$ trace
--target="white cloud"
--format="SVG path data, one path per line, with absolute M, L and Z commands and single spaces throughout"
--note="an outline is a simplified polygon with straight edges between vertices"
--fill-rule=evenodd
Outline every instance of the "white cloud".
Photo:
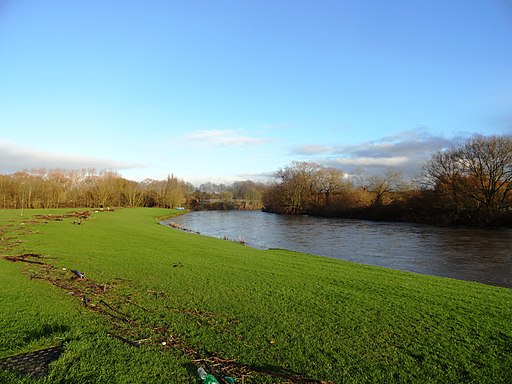
M 373 166 L 386 167 L 398 167 L 404 165 L 408 160 L 408 158 L 404 156 L 399 156 L 397 157 L 377 158 L 367 157 L 345 158 L 336 158 L 330 161 L 333 164 L 343 165 L 347 165 L 359 167 Z
M 460 138 L 447 139 L 440 136 L 432 136 L 424 127 L 400 132 L 396 134 L 385 136 L 377 140 L 365 142 L 354 145 L 343 146 L 339 145 L 326 146 L 313 144 L 296 147 L 293 153 L 297 155 L 304 156 L 309 160 L 329 166 L 341 168 L 346 172 L 351 172 L 358 168 L 364 168 L 370 173 L 380 173 L 391 167 L 396 168 L 409 177 L 413 177 L 419 174 L 423 165 L 430 157 L 432 153 L 440 149 L 449 147 L 455 144 Z
M 299 154 L 302 155 L 317 155 L 332 152 L 332 147 L 321 145 L 312 144 L 310 145 L 306 145 L 298 146 L 293 149 L 293 153 Z
M 196 143 L 213 145 L 218 146 L 229 146 L 254 145 L 269 142 L 269 139 L 251 137 L 240 134 L 240 130 L 218 130 L 203 130 L 190 133 L 185 136 L 185 138 Z
M 139 166 L 135 164 L 130 164 L 109 159 L 105 159 L 90 157 L 84 157 L 67 154 L 60 154 L 49 151 L 43 151 L 31 148 L 20 146 L 5 140 L 0 139 L 0 172 L 10 173 L 27 169 L 35 169 L 42 168 L 53 169 L 57 168 L 74 169 L 90 168 L 103 169 L 111 169 L 116 170 L 133 168 Z

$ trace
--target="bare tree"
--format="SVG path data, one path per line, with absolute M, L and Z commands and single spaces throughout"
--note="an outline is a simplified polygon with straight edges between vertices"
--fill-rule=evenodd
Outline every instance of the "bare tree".
M 185 183 L 177 178 L 173 174 L 164 181 L 163 189 L 164 197 L 164 204 L 162 205 L 172 208 L 179 206 L 186 200 L 185 195 Z
M 465 169 L 461 148 L 454 147 L 443 151 L 439 151 L 434 153 L 429 161 L 424 165 L 423 169 L 426 175 L 424 182 L 425 186 L 436 191 L 438 199 L 442 200 L 447 207 L 454 211 L 458 216 L 464 208 L 465 195 L 467 192 Z
M 316 183 L 318 195 L 323 197 L 323 207 L 330 205 L 331 195 L 339 193 L 350 183 L 344 181 L 344 174 L 342 170 L 331 167 L 326 168 L 320 168 L 317 172 Z
M 107 207 L 115 204 L 116 182 L 120 177 L 116 172 L 112 171 L 102 170 L 99 176 L 94 176 L 92 180 L 93 187 L 91 190 L 93 196 L 94 206 Z
M 317 185 L 317 173 L 320 168 L 319 164 L 308 162 L 293 162 L 291 165 L 277 171 L 276 176 L 280 181 L 279 185 L 281 200 L 281 206 L 285 213 L 299 214 L 307 212 L 311 206 L 312 199 L 317 197 L 316 189 Z
M 382 205 L 384 198 L 392 192 L 396 192 L 402 189 L 403 184 L 403 180 L 401 172 L 392 169 L 388 169 L 383 177 L 376 175 L 368 177 L 368 189 L 375 194 L 375 198 L 374 205 Z
M 480 220 L 490 221 L 498 215 L 509 210 L 511 204 L 512 178 L 512 136 L 486 136 L 477 135 L 467 141 L 462 145 L 434 153 L 430 161 L 425 164 L 424 169 L 428 186 L 433 189 L 441 201 L 448 203 L 447 208 L 453 209 L 457 214 L 477 212 Z
M 479 135 L 468 141 L 463 148 L 463 155 L 464 165 L 467 170 L 467 174 L 474 182 L 474 188 L 469 190 L 473 198 L 481 204 L 487 212 L 492 213 L 501 212 L 509 208 L 509 204 L 508 199 L 512 189 L 512 137 L 508 136 L 495 136 L 485 137 Z
M 129 180 L 125 180 L 125 184 L 124 188 L 127 206 L 131 207 L 135 207 L 140 206 L 143 204 L 144 197 L 143 190 L 139 182 Z

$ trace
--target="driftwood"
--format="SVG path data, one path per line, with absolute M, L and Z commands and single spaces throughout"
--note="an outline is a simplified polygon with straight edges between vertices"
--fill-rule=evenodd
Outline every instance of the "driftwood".
M 107 335 L 123 341 L 123 342 L 135 347 L 140 347 L 141 344 L 139 342 L 130 340 L 119 335 L 111 333 L 108 333 Z

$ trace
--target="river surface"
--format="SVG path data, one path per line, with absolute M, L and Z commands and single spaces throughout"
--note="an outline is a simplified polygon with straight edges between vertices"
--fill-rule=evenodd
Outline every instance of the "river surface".
M 367 221 L 361 220 L 323 218 L 308 216 L 291 216 L 252 211 L 203 211 L 190 213 L 162 222 L 167 223 L 172 222 L 190 230 L 199 232 L 203 235 L 237 241 L 242 240 L 249 246 L 260 249 L 281 248 L 366 264 L 426 274 L 453 278 L 512 288 L 512 229 L 441 228 L 417 224 Z

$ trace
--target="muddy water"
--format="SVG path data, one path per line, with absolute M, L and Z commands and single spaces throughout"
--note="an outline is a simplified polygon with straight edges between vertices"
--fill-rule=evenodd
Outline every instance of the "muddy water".
M 461 279 L 512 288 L 512 230 L 506 229 L 494 230 L 462 228 L 442 228 L 406 223 L 377 222 L 358 220 L 320 218 L 307 216 L 286 216 L 253 211 L 210 211 L 208 212 L 194 212 L 169 220 L 182 226 L 208 236 L 245 241 L 246 245 L 261 249 L 282 248 L 367 264 L 420 273 Z

